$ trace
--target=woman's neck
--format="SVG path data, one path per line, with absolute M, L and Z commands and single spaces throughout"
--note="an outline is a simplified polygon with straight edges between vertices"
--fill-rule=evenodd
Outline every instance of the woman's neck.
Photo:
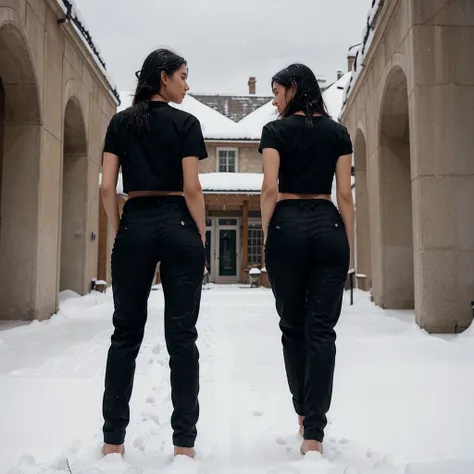
M 150 101 L 159 102 L 168 102 L 159 94 L 154 94 L 150 99 Z

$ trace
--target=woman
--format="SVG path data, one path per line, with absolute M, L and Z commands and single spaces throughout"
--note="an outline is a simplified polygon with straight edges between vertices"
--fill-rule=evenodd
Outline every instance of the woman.
M 340 316 L 344 286 L 350 266 L 353 237 L 354 209 L 351 186 L 352 143 L 345 127 L 329 118 L 316 77 L 305 65 L 294 64 L 276 74 L 272 80 L 272 88 L 275 98 L 273 103 L 279 111 L 280 119 L 267 124 L 263 129 L 259 151 L 263 153 L 264 175 L 261 197 L 262 223 L 264 233 L 266 264 L 279 316 L 286 373 L 303 440 L 300 452 L 317 451 L 322 452 L 322 445 L 332 393 L 335 358 L 335 326 Z M 338 211 L 330 199 L 334 174 L 336 178 Z
M 126 428 L 129 422 L 129 401 L 131 397 L 136 359 L 143 337 L 147 314 L 147 303 L 158 261 L 165 302 L 165 336 L 170 359 L 171 393 L 173 408 L 171 419 L 175 455 L 194 457 L 194 445 L 197 433 L 199 376 L 196 323 L 200 307 L 201 289 L 205 259 L 205 212 L 204 199 L 198 176 L 198 161 L 207 155 L 200 124 L 194 116 L 170 106 L 169 102 L 181 104 L 188 90 L 186 60 L 170 51 L 161 49 L 150 53 L 137 75 L 138 83 L 132 106 L 112 118 L 107 131 L 104 148 L 102 190 L 104 204 L 109 221 L 116 235 L 112 256 L 112 284 L 115 309 L 113 317 L 114 331 L 108 353 L 103 403 L 104 439 L 103 454 L 123 453 Z M 118 211 L 116 189 L 119 166 L 122 170 L 124 190 L 129 195 L 120 220 Z

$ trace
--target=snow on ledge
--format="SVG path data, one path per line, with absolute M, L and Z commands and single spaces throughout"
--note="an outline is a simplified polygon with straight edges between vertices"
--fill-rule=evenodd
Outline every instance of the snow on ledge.
M 219 191 L 232 192 L 241 192 L 260 193 L 263 181 L 263 173 L 222 173 L 214 172 L 212 173 L 200 173 L 199 178 L 204 192 L 208 191 L 215 192 Z
M 85 22 L 74 0 L 56 0 L 58 4 L 68 19 L 73 28 L 76 32 L 97 66 L 105 78 L 109 86 L 109 93 L 118 106 L 120 101 L 116 85 L 112 79 L 106 68 L 106 66 L 99 48 L 96 44 L 92 42 L 92 38 L 88 30 L 86 29 Z M 85 31 L 81 31 L 82 28 Z M 80 28 L 77 23 L 81 26 Z
M 355 56 L 355 60 L 353 64 L 352 76 L 350 78 L 344 90 L 343 102 L 339 118 L 340 119 L 344 111 L 351 93 L 361 72 L 365 58 L 374 38 L 375 29 L 377 22 L 378 16 L 386 0 L 372 0 L 372 5 L 367 15 L 367 22 L 363 30 L 362 37 L 362 43 Z M 350 52 L 351 56 L 354 53 Z

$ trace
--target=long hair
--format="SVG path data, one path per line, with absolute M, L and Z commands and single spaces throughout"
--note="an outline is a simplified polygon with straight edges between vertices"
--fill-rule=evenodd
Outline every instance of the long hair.
M 160 94 L 161 88 L 161 76 L 162 72 L 171 75 L 179 69 L 183 65 L 187 64 L 186 59 L 167 49 L 157 49 L 148 55 L 143 64 L 141 70 L 136 72 L 136 76 L 138 81 L 130 112 L 129 123 L 133 130 L 137 132 L 141 132 L 148 127 L 148 104 L 153 95 Z
M 294 86 L 296 91 L 294 98 L 290 100 L 285 109 L 280 115 L 281 118 L 287 117 L 295 113 L 301 111 L 305 113 L 307 126 L 312 126 L 312 118 L 314 113 L 318 113 L 326 117 L 330 117 L 323 99 L 320 87 L 315 75 L 310 68 L 302 64 L 297 63 L 289 66 L 283 69 L 274 75 L 271 82 L 273 88 L 273 83 L 275 82 L 288 89 Z

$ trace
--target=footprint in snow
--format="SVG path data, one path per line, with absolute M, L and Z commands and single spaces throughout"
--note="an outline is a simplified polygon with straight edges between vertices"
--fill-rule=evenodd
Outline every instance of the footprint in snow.
M 151 395 L 147 397 L 146 402 L 147 403 L 153 406 L 156 406 L 155 398 Z
M 145 442 L 143 437 L 136 437 L 133 442 L 133 446 L 142 452 L 146 451 L 145 450 Z
M 143 413 L 142 414 L 142 421 L 145 422 L 149 420 L 153 421 L 153 422 L 159 426 L 160 426 L 160 421 L 159 416 L 153 413 L 145 412 Z

